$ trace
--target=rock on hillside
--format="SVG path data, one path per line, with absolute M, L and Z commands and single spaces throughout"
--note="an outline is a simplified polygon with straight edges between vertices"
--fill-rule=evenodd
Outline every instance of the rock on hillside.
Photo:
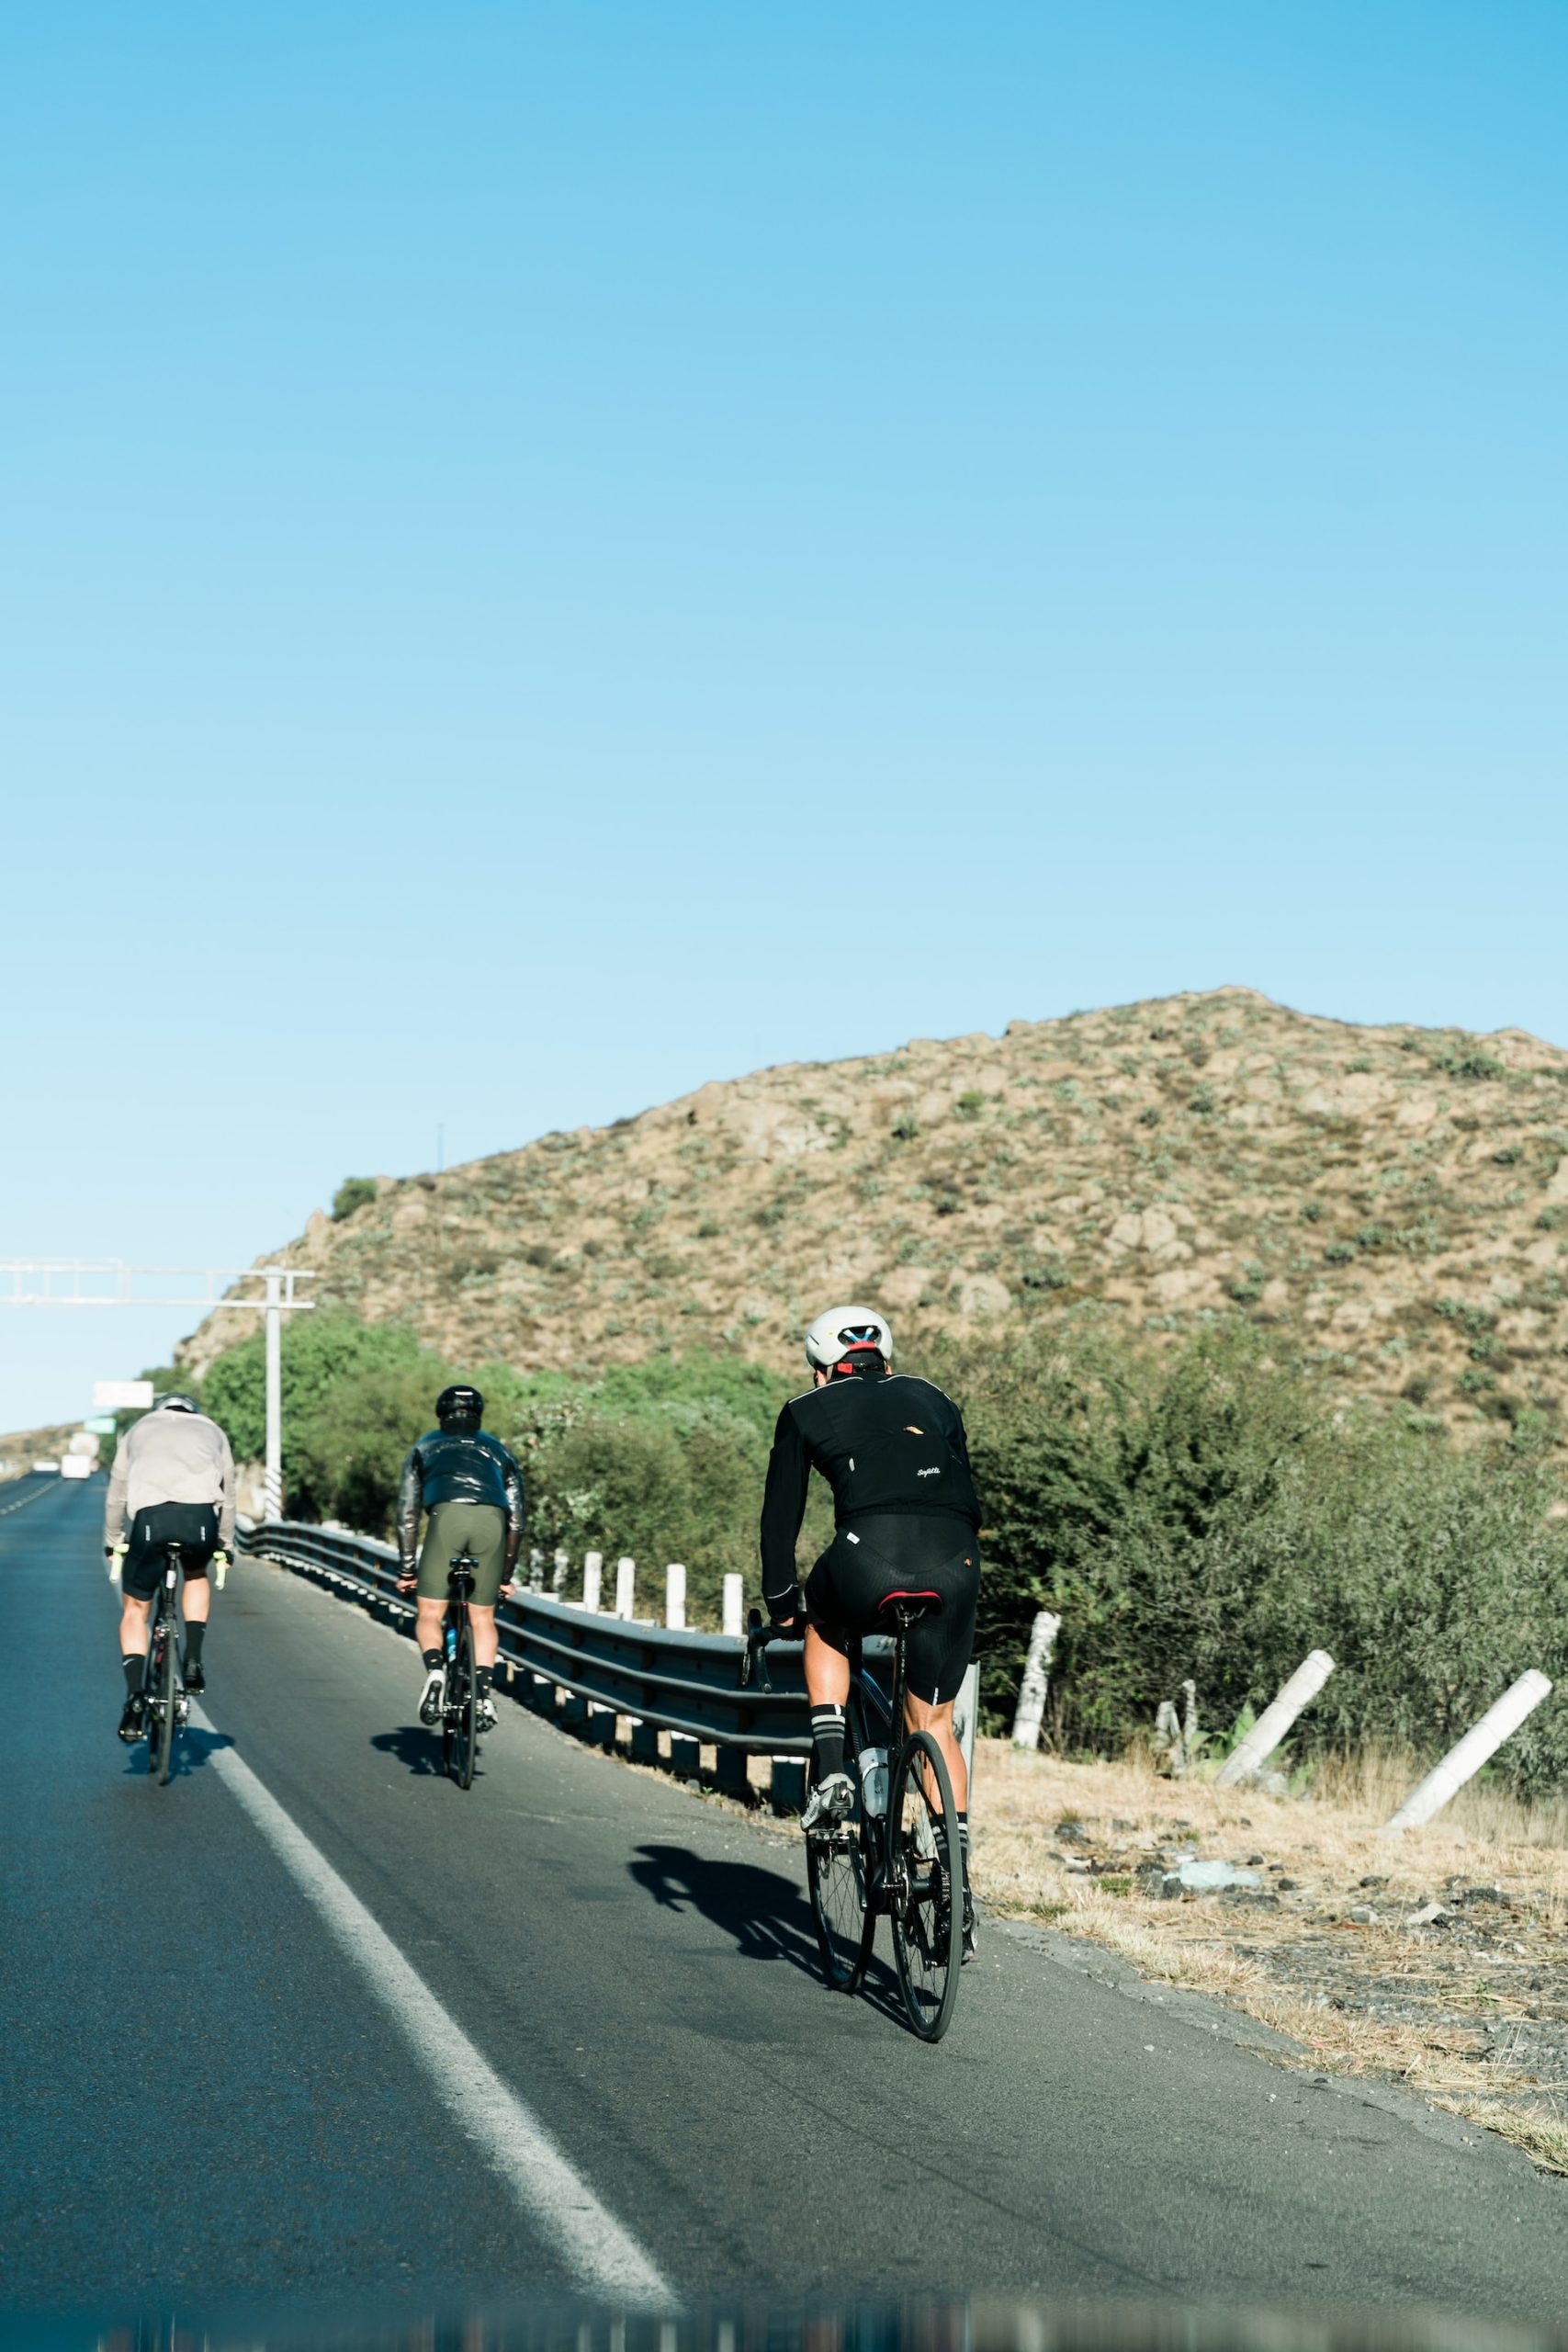
M 1568 1336 L 1568 1055 L 1527 1035 L 1362 1027 L 1298 1013 L 1234 987 L 1087 1013 L 829 1064 L 784 1066 L 720 1083 L 606 1128 L 561 1133 L 439 1175 L 378 1182 L 376 1198 L 337 1224 L 317 1215 L 288 1254 L 322 1271 L 318 1295 L 372 1318 L 400 1317 L 453 1363 L 592 1368 L 705 1340 L 793 1366 L 803 1325 L 837 1295 L 885 1303 L 908 1343 L 933 1327 L 1038 1318 L 1092 1297 L 1147 1332 L 1177 1331 L 1220 1312 L 1290 1327 L 1354 1390 L 1394 1396 L 1461 1423 L 1556 1408 Z M 199 1372 L 233 1335 L 214 1317 L 181 1350 Z

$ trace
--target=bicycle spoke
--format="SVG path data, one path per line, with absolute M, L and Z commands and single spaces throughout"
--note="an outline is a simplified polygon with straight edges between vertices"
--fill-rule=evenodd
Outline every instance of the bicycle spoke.
M 947 2030 L 955 1999 L 961 1962 L 962 1866 L 952 1791 L 940 1752 L 928 1734 L 910 1736 L 899 1755 L 895 1801 L 898 1807 L 894 1880 L 890 1890 L 896 1963 L 908 2018 L 917 2034 L 934 2042 Z
M 807 1874 L 815 1922 L 828 1982 L 836 1989 L 852 1992 L 858 1988 L 869 1956 L 866 1906 L 867 1871 L 858 1798 L 853 1816 L 826 1836 L 807 1836 Z

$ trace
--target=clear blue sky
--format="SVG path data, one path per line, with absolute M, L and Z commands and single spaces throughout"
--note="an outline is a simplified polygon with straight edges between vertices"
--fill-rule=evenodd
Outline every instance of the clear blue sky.
M 294 1233 L 344 1175 L 449 1162 L 641 1108 L 711 1077 L 1233 979 L 1320 1012 L 1567 1033 L 1564 619 L 1568 14 L 1558 5 L 74 5 L 9 12 L 0 44 L 0 610 L 7 1137 L 0 1169 L 0 1251 L 238 1263 Z M 0 1314 L 0 1428 L 83 1409 L 87 1382 L 163 1354 L 183 1320 Z

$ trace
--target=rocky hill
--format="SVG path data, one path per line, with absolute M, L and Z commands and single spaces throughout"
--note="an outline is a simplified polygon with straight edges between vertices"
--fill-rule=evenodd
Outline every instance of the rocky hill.
M 453 1363 L 591 1369 L 702 1340 L 793 1367 L 805 1322 L 832 1298 L 869 1298 L 896 1317 L 908 1362 L 932 1328 L 1035 1320 L 1092 1298 L 1144 1331 L 1171 1332 L 1224 1312 L 1290 1329 L 1350 1390 L 1405 1399 L 1458 1424 L 1554 1408 L 1568 1369 L 1568 1054 L 1527 1035 L 1358 1026 L 1293 1012 L 1251 990 L 1235 988 L 1130 1005 L 824 1065 L 788 1065 L 721 1083 L 605 1128 L 560 1133 L 437 1176 L 378 1181 L 375 1197 L 336 1223 L 317 1213 L 282 1258 L 321 1269 L 318 1295 L 372 1318 L 400 1317 Z M 181 1351 L 198 1373 L 233 1335 L 213 1317 Z

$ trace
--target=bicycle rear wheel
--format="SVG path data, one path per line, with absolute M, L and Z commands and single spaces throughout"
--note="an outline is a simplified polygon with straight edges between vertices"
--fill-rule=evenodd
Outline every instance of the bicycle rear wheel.
M 858 1790 L 852 1815 L 825 1838 L 807 1833 L 808 1886 L 816 1929 L 828 1984 L 834 1989 L 850 1995 L 857 1991 L 864 1976 L 874 1936 L 874 1915 L 867 1911 L 867 1891 L 870 1876 L 867 1854 L 867 1826 Z
M 143 1717 L 148 1748 L 149 1774 L 155 1779 L 160 1777 L 158 1770 L 163 1744 L 159 1702 L 163 1666 L 163 1655 L 160 1645 L 162 1627 L 156 1623 L 152 1633 L 142 1683 Z
M 465 1791 L 472 1785 L 477 1759 L 477 1696 L 471 1629 L 465 1617 L 448 1679 L 448 1703 L 444 1721 L 444 1743 L 447 1771 Z
M 171 1613 L 165 1620 L 164 1630 L 164 1652 L 157 1702 L 162 1717 L 162 1736 L 156 1765 L 158 1785 L 165 1785 L 170 1778 L 177 1717 L 177 1651 L 176 1628 Z
M 921 2038 L 935 2043 L 948 2030 L 955 2002 L 962 1960 L 962 1860 L 955 1809 L 947 1769 L 933 1736 L 926 1732 L 910 1733 L 899 1751 L 891 1796 L 895 1804 L 893 1865 L 889 1887 L 896 1965 L 911 2029 Z

